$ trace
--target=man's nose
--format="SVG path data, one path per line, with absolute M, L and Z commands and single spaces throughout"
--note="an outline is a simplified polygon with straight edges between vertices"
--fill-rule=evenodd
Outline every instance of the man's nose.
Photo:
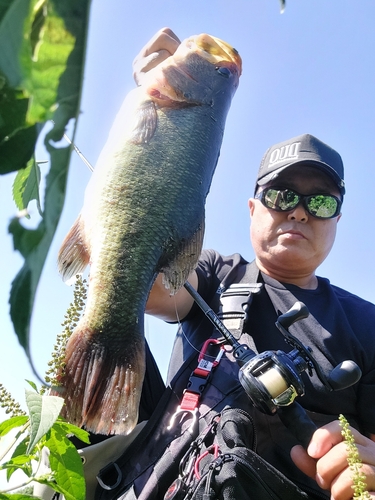
M 308 220 L 308 213 L 304 207 L 302 203 L 299 203 L 292 211 L 288 212 L 288 220 L 296 220 L 299 222 L 307 222 Z

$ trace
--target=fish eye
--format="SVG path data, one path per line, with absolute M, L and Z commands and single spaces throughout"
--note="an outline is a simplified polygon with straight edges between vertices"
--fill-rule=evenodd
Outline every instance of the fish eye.
M 231 75 L 231 71 L 226 67 L 216 67 L 217 72 L 222 76 L 229 78 Z

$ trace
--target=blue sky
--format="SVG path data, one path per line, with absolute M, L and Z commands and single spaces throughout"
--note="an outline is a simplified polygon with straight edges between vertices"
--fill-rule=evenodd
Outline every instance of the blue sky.
M 220 158 L 207 203 L 205 248 L 214 248 L 225 254 L 240 252 L 250 260 L 254 256 L 249 240 L 249 220 L 247 201 L 252 194 L 257 169 L 265 150 L 272 144 L 306 132 L 313 134 L 339 151 L 345 163 L 347 191 L 335 246 L 327 260 L 317 272 L 336 284 L 373 302 L 375 295 L 372 284 L 375 276 L 374 251 L 374 204 L 375 96 L 375 32 L 374 28 L 375 4 L 374 0 L 287 0 L 286 12 L 281 15 L 278 0 L 218 0 L 182 2 L 178 0 L 93 1 L 92 5 L 84 88 L 76 144 L 94 165 L 117 110 L 128 91 L 134 87 L 131 64 L 136 54 L 158 29 L 168 25 L 182 39 L 194 34 L 205 32 L 221 38 L 236 47 L 243 59 L 243 75 L 229 114 Z M 77 156 L 73 153 L 65 209 L 41 279 L 32 322 L 31 339 L 33 358 L 39 372 L 43 375 L 66 309 L 72 298 L 72 289 L 63 284 L 57 272 L 56 255 L 63 238 L 80 211 L 84 190 L 91 173 Z M 10 283 L 22 265 L 20 256 L 13 252 L 11 239 L 7 234 L 8 221 L 16 212 L 11 196 L 12 174 L 0 181 L 1 204 L 0 225 L 2 247 L 0 265 L 1 284 L 0 291 L 0 380 L 22 404 L 26 378 L 35 380 L 9 321 L 8 302 Z M 148 317 L 146 335 L 164 375 L 175 328 Z M 37 160 L 48 159 L 47 154 L 40 148 Z

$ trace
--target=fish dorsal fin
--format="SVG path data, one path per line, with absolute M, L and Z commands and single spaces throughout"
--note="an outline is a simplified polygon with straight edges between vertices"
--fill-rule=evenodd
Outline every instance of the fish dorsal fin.
M 78 274 L 82 273 L 89 263 L 90 255 L 84 236 L 83 224 L 80 216 L 79 216 L 68 233 L 63 242 L 58 255 L 58 268 L 64 281 L 68 281 L 69 280 Z
M 196 267 L 202 250 L 204 233 L 204 215 L 202 222 L 190 240 L 186 241 L 175 258 L 163 267 L 162 271 L 164 275 L 163 282 L 167 289 L 170 289 L 172 294 L 176 293 L 184 284 L 187 280 L 190 274 Z

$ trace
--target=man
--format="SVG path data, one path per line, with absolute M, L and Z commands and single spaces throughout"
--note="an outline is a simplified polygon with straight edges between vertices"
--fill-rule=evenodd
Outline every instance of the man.
M 350 416 L 354 426 L 353 433 L 366 478 L 366 488 L 370 493 L 369 498 L 375 498 L 375 361 L 374 334 L 375 306 L 345 291 L 330 285 L 329 281 L 316 276 L 315 271 L 328 255 L 333 245 L 345 190 L 341 157 L 335 151 L 311 135 L 306 134 L 271 147 L 264 156 L 257 178 L 254 197 L 249 200 L 251 223 L 251 240 L 256 257 L 255 262 L 260 272 L 259 278 L 265 285 L 260 294 L 254 296 L 246 329 L 250 332 L 258 352 L 280 349 L 287 350 L 282 337 L 274 327 L 276 316 L 270 297 L 271 292 L 283 302 L 288 293 L 305 303 L 316 323 L 312 330 L 302 333 L 302 342 L 310 346 L 325 370 L 346 359 L 353 359 L 362 369 L 362 380 L 352 388 L 330 393 L 323 390 L 316 377 L 306 378 L 306 394 L 299 402 L 314 414 L 317 425 L 326 424 L 315 432 L 306 451 L 292 438 L 275 417 L 264 415 L 254 408 L 255 429 L 259 428 L 258 439 L 258 453 L 294 481 L 311 494 L 311 498 L 328 498 L 344 500 L 353 498 L 352 473 L 347 462 L 347 453 L 337 418 L 340 413 Z M 167 321 L 181 321 L 181 334 L 177 340 L 198 348 L 207 336 L 207 330 L 201 328 L 202 314 L 185 288 L 172 297 L 164 287 L 160 275 L 151 291 L 146 312 Z M 228 285 L 236 281 L 246 263 L 239 255 L 224 257 L 211 250 L 203 254 L 196 271 L 188 279 L 208 303 L 217 305 L 217 290 L 227 278 Z M 135 80 L 140 84 L 145 73 L 176 50 L 179 40 L 171 30 L 163 29 L 147 44 L 134 63 Z M 182 361 L 172 355 L 169 379 L 173 377 Z M 288 459 L 289 452 L 296 467 Z

